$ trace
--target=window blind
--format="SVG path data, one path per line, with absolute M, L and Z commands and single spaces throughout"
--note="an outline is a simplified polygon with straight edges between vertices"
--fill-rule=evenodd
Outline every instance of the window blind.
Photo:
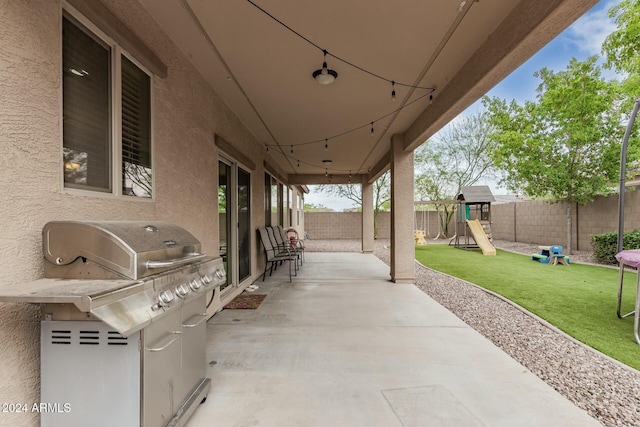
M 110 142 L 111 138 L 110 115 L 110 48 L 97 41 L 69 19 L 63 17 L 63 134 L 65 185 L 73 187 L 88 187 L 105 191 L 111 191 L 111 151 Z

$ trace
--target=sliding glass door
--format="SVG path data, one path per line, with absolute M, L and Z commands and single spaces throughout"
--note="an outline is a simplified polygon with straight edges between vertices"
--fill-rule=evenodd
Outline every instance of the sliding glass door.
M 251 265 L 251 218 L 250 199 L 251 195 L 250 190 L 250 174 L 239 167 L 237 169 L 237 197 L 238 203 L 237 207 L 238 239 L 238 278 L 240 283 L 252 273 L 250 269 Z
M 223 259 L 227 273 L 227 283 L 222 288 L 237 286 L 251 275 L 251 210 L 250 199 L 251 175 L 232 161 L 222 157 L 219 161 L 218 190 L 218 204 L 220 255 Z
M 233 259 L 233 252 L 231 249 L 233 246 L 233 234 L 231 209 L 233 198 L 231 194 L 231 165 L 219 160 L 218 195 L 219 236 L 219 250 L 220 255 L 223 259 L 224 266 L 227 273 L 227 283 L 221 286 L 221 290 L 231 285 L 232 279 L 230 267 L 234 264 Z

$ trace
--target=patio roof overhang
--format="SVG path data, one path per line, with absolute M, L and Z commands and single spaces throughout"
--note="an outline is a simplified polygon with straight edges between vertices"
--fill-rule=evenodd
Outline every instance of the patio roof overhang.
M 319 184 L 344 182 L 352 175 L 352 180 L 371 182 L 390 167 L 391 136 L 395 135 L 407 152 L 413 150 L 479 98 L 595 4 L 598 0 L 405 0 L 398 2 L 374 0 L 365 3 L 328 0 L 321 3 L 295 0 L 268 2 L 264 0 L 169 1 L 141 0 L 144 5 L 267 151 L 267 158 L 287 174 L 290 184 Z M 319 85 L 311 75 L 323 63 L 323 49 L 328 50 L 327 65 L 339 74 L 331 85 Z M 390 99 L 393 87 L 396 92 L 396 100 Z

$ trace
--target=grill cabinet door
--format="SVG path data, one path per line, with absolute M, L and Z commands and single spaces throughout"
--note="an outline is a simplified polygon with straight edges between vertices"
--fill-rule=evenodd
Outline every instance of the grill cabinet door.
M 143 330 L 143 427 L 163 427 L 167 425 L 179 408 L 179 404 L 181 381 L 181 344 L 182 339 L 181 324 L 181 310 L 177 309 Z
M 140 333 L 135 333 L 125 338 L 101 321 L 48 321 L 41 321 L 41 401 L 38 409 L 41 414 L 41 427 L 63 427 L 91 425 L 93 427 L 134 427 L 140 424 L 139 400 L 140 392 L 140 354 L 139 347 Z

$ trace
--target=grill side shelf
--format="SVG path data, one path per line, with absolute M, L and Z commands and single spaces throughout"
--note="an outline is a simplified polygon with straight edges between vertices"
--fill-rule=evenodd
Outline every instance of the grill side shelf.
M 105 298 L 109 295 L 113 295 L 114 300 L 122 296 L 117 292 L 137 292 L 134 288 L 141 286 L 139 282 L 128 280 L 82 280 L 45 278 L 29 282 L 23 282 L 0 288 L 0 302 L 19 303 L 33 303 L 74 304 L 80 311 L 89 312 L 91 308 L 92 300 L 100 297 Z M 102 300 L 108 302 L 107 298 Z

